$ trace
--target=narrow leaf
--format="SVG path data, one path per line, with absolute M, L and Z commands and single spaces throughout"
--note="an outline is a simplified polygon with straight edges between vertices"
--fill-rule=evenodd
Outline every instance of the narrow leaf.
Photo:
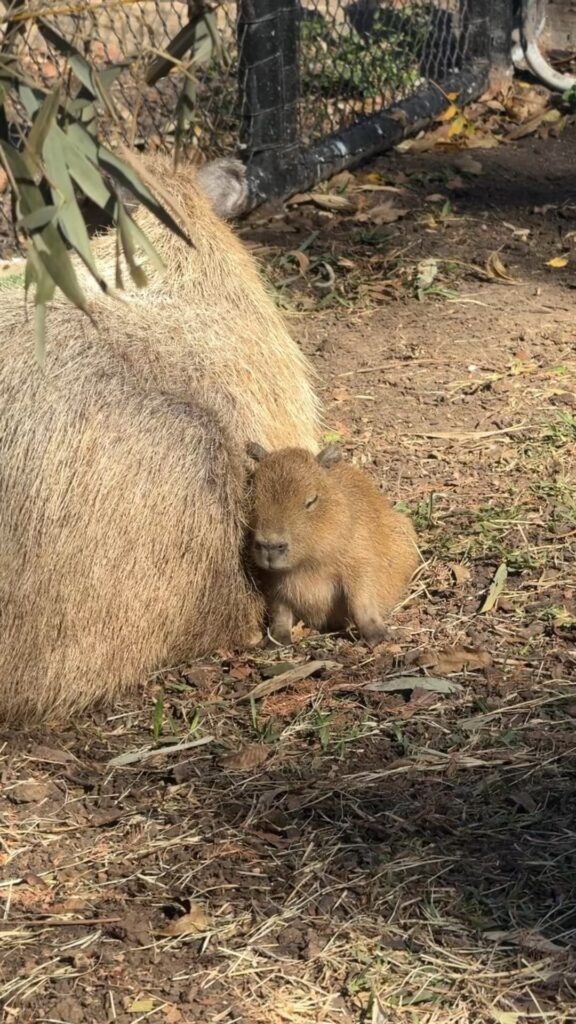
M 34 321 L 35 351 L 37 360 L 42 370 L 45 365 L 46 335 L 46 304 L 35 304 Z
M 120 235 L 123 251 L 131 277 L 137 287 L 144 287 L 147 282 L 146 274 L 142 268 L 136 261 L 136 243 L 132 231 L 133 223 L 124 208 L 121 202 L 118 202 L 117 219 L 117 229 Z
M 34 119 L 32 127 L 26 141 L 26 148 L 37 163 L 41 161 L 43 146 L 50 129 L 54 122 L 59 108 L 60 100 L 60 87 L 59 82 L 44 101 Z
M 321 670 L 331 669 L 340 667 L 338 662 L 326 660 L 316 660 L 301 665 L 282 673 L 271 679 L 258 684 L 247 694 L 243 696 L 244 700 L 263 697 L 305 679 Z
M 46 227 L 32 236 L 32 241 L 39 259 L 55 283 L 72 303 L 87 313 L 85 297 L 79 283 L 67 249 L 56 227 L 49 223 Z
M 498 568 L 489 589 L 488 594 L 484 603 L 480 609 L 480 613 L 485 613 L 494 608 L 498 598 L 501 594 L 507 579 L 508 573 L 506 564 L 502 563 Z
M 107 762 L 108 766 L 115 766 L 119 767 L 137 763 L 155 756 L 161 755 L 165 756 L 187 750 L 210 743 L 214 740 L 214 736 L 205 736 L 195 740 L 187 741 L 169 746 L 155 747 L 149 746 L 125 753 L 114 758 Z
M 79 141 L 80 137 L 76 132 L 71 138 L 71 127 L 65 132 L 55 126 L 54 131 L 59 145 L 61 145 L 65 156 L 68 172 L 82 192 L 94 202 L 100 209 L 111 212 L 115 201 L 113 196 L 102 179 L 101 175 L 87 153 L 87 149 L 83 149 Z M 77 124 L 80 133 L 86 134 L 81 126 Z M 94 145 L 94 156 L 97 156 L 97 147 Z
M 77 202 L 71 178 L 66 165 L 66 153 L 60 142 L 63 133 L 58 130 L 48 132 L 44 142 L 43 152 L 46 174 L 55 202 L 59 201 L 58 212 L 58 223 L 67 241 L 76 251 L 102 290 L 107 291 L 107 285 L 98 270 L 92 253 L 88 232 Z
M 43 228 L 54 220 L 57 210 L 55 204 L 51 204 L 41 206 L 32 212 L 19 218 L 18 222 L 18 226 L 22 227 L 28 234 L 32 233 Z
M 134 219 L 130 217 L 130 223 L 133 236 L 137 243 L 156 270 L 160 273 L 165 271 L 165 265 L 149 240 L 145 233 Z
M 363 689 L 373 692 L 394 692 L 413 689 L 426 690 L 441 693 L 454 693 L 462 690 L 462 685 L 443 677 L 405 676 L 398 676 L 390 679 L 368 683 Z
M 101 145 L 98 150 L 98 165 L 106 171 L 118 182 L 127 189 L 159 220 L 179 237 L 190 245 L 194 244 L 187 234 L 174 219 L 158 202 L 147 187 L 135 172 L 115 155 Z

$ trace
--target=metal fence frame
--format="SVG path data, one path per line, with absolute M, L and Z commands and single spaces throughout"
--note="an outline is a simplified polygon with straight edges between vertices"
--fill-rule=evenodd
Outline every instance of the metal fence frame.
M 141 0 L 123 8 L 120 0 L 101 7 L 80 2 L 77 13 L 58 23 L 59 32 L 104 68 L 125 57 L 126 71 L 121 73 L 114 86 L 123 111 L 135 112 L 131 131 L 126 130 L 123 141 L 140 146 L 165 146 L 183 96 L 192 113 L 190 140 L 213 156 L 235 151 L 247 164 L 252 206 L 308 188 L 387 149 L 437 116 L 449 105 L 448 95 L 457 94 L 460 107 L 485 91 L 491 73 L 512 73 L 512 35 L 524 6 L 547 0 L 353 0 L 166 0 Z M 380 36 L 352 25 L 352 37 L 358 41 L 374 76 L 366 102 L 352 92 L 337 94 L 341 80 L 331 81 L 328 101 L 315 68 L 311 73 L 305 49 L 305 17 L 335 18 L 327 28 L 330 50 L 321 74 L 344 59 L 350 9 L 363 6 L 394 23 L 418 16 L 430 29 L 426 43 L 420 39 L 410 52 L 410 32 L 402 38 L 404 67 L 412 67 L 407 78 L 391 75 L 385 61 L 395 30 L 380 26 Z M 217 63 L 200 69 L 191 96 L 181 87 L 187 76 L 182 71 L 204 5 L 224 21 L 233 59 L 225 74 Z M 43 50 L 34 44 L 34 25 L 30 23 L 21 38 L 21 53 L 39 81 L 47 70 L 65 77 L 66 67 L 41 30 Z M 109 56 L 104 40 L 105 25 L 115 9 L 126 12 L 126 37 L 117 36 L 116 57 Z M 458 40 L 451 29 L 434 38 L 434 15 L 458 23 Z M 137 35 L 153 37 L 155 30 L 162 39 L 157 48 L 155 37 L 142 60 Z M 119 128 L 102 120 L 102 130 L 107 143 L 113 145 Z M 423 51 L 433 43 L 443 50 L 440 58 L 424 61 Z M 142 110 L 150 114 L 143 131 L 137 115 Z M 156 30 L 148 19 L 156 11 Z M 98 61 L 96 46 L 104 55 Z
M 239 85 L 241 103 L 240 152 L 247 163 L 253 206 L 273 197 L 282 197 L 311 187 L 318 182 L 390 148 L 407 135 L 422 128 L 450 104 L 446 94 L 457 93 L 459 105 L 471 101 L 487 88 L 492 71 L 508 74 L 512 68 L 511 43 L 514 20 L 514 0 L 471 0 L 472 14 L 468 13 L 467 59 L 463 67 L 437 83 L 428 82 L 407 98 L 305 148 L 298 138 L 297 104 L 299 96 L 297 70 L 299 0 L 239 0 L 238 34 L 242 56 Z M 284 99 L 283 118 L 273 119 L 280 97 Z

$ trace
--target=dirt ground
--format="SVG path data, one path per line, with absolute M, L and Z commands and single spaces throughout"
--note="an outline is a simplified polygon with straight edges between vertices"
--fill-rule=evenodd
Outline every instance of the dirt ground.
M 394 153 L 283 212 L 256 213 L 242 229 L 290 313 L 293 330 L 314 362 L 326 404 L 326 430 L 412 514 L 421 538 L 423 564 L 409 599 L 391 620 L 388 640 L 373 652 L 352 638 L 318 637 L 303 631 L 293 650 L 245 656 L 222 652 L 211 661 L 173 669 L 148 681 L 139 697 L 61 728 L 2 736 L 0 811 L 0 988 L 4 1022 L 199 1024 L 568 1024 L 576 1019 L 576 574 L 576 391 L 576 129 L 569 123 L 556 138 L 530 136 L 489 149 Z M 301 667 L 301 679 L 277 674 Z M 137 751 L 128 764 L 111 761 Z

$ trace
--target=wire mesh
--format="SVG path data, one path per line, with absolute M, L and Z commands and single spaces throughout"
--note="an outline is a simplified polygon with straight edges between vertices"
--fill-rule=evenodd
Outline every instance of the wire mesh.
M 439 83 L 461 67 L 467 56 L 467 3 L 454 0 L 441 4 L 410 0 L 350 0 L 302 0 L 300 24 L 301 108 L 301 136 L 305 142 L 342 129 L 403 99 L 428 80 Z
M 222 1 L 206 5 L 214 14 L 219 44 L 201 66 L 191 64 L 188 54 L 174 64 L 172 72 L 152 86 L 145 84 L 148 69 L 188 21 L 195 4 L 185 0 L 111 0 L 70 4 L 52 0 L 38 7 L 45 20 L 99 68 L 122 62 L 126 65 L 113 87 L 119 119 L 114 122 L 102 119 L 102 132 L 110 143 L 122 141 L 144 147 L 169 149 L 173 146 L 184 83 L 193 82 L 192 97 L 187 114 L 185 141 L 210 156 L 236 149 L 242 100 L 238 90 L 238 70 L 241 59 L 242 36 L 236 33 L 237 3 Z M 427 80 L 439 82 L 463 65 L 467 56 L 467 4 L 474 0 L 384 0 L 289 0 L 294 9 L 299 47 L 299 140 L 303 145 L 339 130 L 402 99 Z M 19 43 L 24 69 L 48 87 L 57 79 L 65 79 L 68 61 L 40 35 L 33 20 L 26 22 Z

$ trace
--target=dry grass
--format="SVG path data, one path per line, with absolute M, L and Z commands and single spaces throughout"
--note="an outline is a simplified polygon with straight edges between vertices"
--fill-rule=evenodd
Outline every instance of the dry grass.
M 574 460 L 573 425 L 563 418 L 499 445 L 525 481 L 519 516 L 504 513 L 506 493 L 518 480 L 484 465 L 485 453 L 474 457 L 501 517 L 487 517 L 482 505 L 442 503 L 424 534 L 429 559 L 416 586 L 419 599 L 402 610 L 392 640 L 373 653 L 344 640 L 304 637 L 293 661 L 326 656 L 341 666 L 251 702 L 241 698 L 286 655 L 273 653 L 241 660 L 224 655 L 208 666 L 174 670 L 151 681 L 142 704 L 99 717 L 59 736 L 5 742 L 2 828 L 4 921 L 0 938 L 4 971 L 1 991 L 7 1021 L 53 1019 L 178 1021 L 211 1020 L 307 1024 L 311 1021 L 440 1024 L 517 1024 L 574 1020 L 574 858 L 576 849 L 573 721 L 576 714 L 574 627 L 544 601 L 541 612 L 523 613 L 550 588 L 573 586 L 573 533 L 543 544 L 541 523 L 547 519 L 540 488 L 551 457 L 568 480 Z M 471 625 L 494 662 L 483 674 L 456 673 L 457 694 L 433 694 L 427 704 L 365 689 L 368 682 L 413 669 L 414 651 L 471 641 Z M 482 617 L 465 609 L 481 595 L 483 566 L 513 551 L 518 529 L 525 537 L 524 555 L 538 567 L 512 579 L 495 612 Z M 444 568 L 466 520 L 472 539 L 467 550 L 474 583 L 448 584 Z M 160 745 L 157 757 L 125 767 L 109 767 L 109 759 L 155 741 Z M 172 757 L 167 743 L 210 733 L 215 742 Z M 178 916 L 191 912 L 190 904 L 204 911 L 189 935 L 171 934 Z M 445 456 L 459 467 L 474 445 L 452 441 Z M 42 787 L 29 803 L 20 802 L 19 781 L 33 779 Z M 245 770 L 230 771 L 221 765 L 230 751 L 246 755 Z M 442 607 L 442 614 L 421 615 L 426 600 Z M 525 635 L 539 621 L 547 624 L 543 631 Z M 64 1016 L 74 1003 L 82 1016 Z M 545 577 L 552 560 L 553 582 Z
M 318 315 L 294 319 L 324 378 L 329 421 L 353 457 L 386 477 L 390 495 L 409 507 L 421 537 L 425 563 L 384 644 L 372 651 L 348 639 L 302 635 L 296 649 L 238 657 L 224 651 L 205 665 L 178 666 L 150 680 L 139 702 L 95 714 L 63 731 L 4 738 L 0 803 L 0 989 L 6 1024 L 48 1021 L 180 1024 L 572 1024 L 576 1016 L 576 780 L 575 413 L 576 358 L 572 294 L 542 269 L 563 227 L 559 217 L 516 269 L 518 287 L 471 283 L 470 304 L 389 303 L 374 316 L 352 303 L 337 323 Z M 414 259 L 456 249 L 483 265 L 488 246 L 503 245 L 510 229 L 479 215 L 431 234 L 411 234 Z M 309 215 L 287 245 L 282 220 L 277 245 L 294 248 L 316 230 L 318 254 L 349 258 L 349 225 L 340 234 Z M 287 687 L 271 673 L 313 660 L 336 663 Z M 420 687 L 393 693 L 369 687 L 400 674 L 421 677 Z M 355 252 L 353 273 L 377 286 L 379 260 Z M 492 611 L 481 611 L 498 567 L 505 562 L 509 573 Z M 422 690 L 427 678 L 447 676 L 460 687 L 449 693 Z M 458 668 L 454 647 L 473 648 L 479 669 Z M 153 746 L 158 754 L 118 766 L 110 760 Z M 503 181 L 500 173 L 477 186 L 481 202 Z M 269 681 L 268 692 L 250 701 L 250 690 Z M 516 227 L 523 224 L 521 209 L 504 213 Z M 214 739 L 176 753 L 170 745 Z

